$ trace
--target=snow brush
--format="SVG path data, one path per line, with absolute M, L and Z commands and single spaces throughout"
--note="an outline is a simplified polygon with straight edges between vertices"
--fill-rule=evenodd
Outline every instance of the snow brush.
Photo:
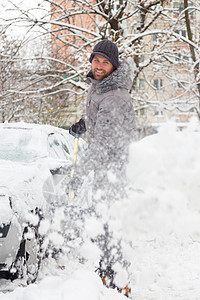
M 78 145 L 79 135 L 75 135 L 74 144 L 73 160 L 73 166 L 71 171 L 70 180 L 72 180 L 74 175 L 75 169 L 76 164 L 77 160 Z M 69 203 L 70 205 L 74 205 L 74 191 L 71 187 L 69 191 Z

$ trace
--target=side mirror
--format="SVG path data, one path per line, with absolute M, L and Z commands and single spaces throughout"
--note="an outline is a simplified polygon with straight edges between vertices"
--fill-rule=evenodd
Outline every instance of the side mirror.
M 52 175 L 65 175 L 70 174 L 71 171 L 71 167 L 73 163 L 71 159 L 66 161 L 64 160 L 60 161 L 52 159 L 49 161 L 48 159 L 47 165 L 49 170 Z
M 61 166 L 56 168 L 50 169 L 51 174 L 54 175 L 66 175 L 70 174 L 71 169 L 69 165 L 68 167 L 66 166 Z

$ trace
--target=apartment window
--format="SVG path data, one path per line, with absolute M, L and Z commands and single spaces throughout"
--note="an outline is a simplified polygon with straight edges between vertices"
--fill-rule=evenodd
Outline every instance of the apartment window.
M 186 37 L 186 30 L 175 30 L 175 33 L 180 35 L 184 37 Z
M 179 53 L 177 54 L 175 59 L 177 60 L 175 61 L 180 61 L 181 59 L 181 54 Z
M 173 7 L 177 13 L 178 12 L 181 13 L 184 9 L 184 5 L 183 0 L 181 1 L 183 2 L 175 2 L 173 3 Z M 190 6 L 194 6 L 193 5 L 192 3 L 188 3 L 189 8 Z M 189 13 L 190 12 L 193 10 L 189 9 Z
M 184 37 L 186 37 L 186 30 L 181 30 L 181 35 Z
M 177 12 L 181 13 L 184 9 L 184 3 L 182 2 L 175 2 L 173 3 L 173 7 Z
M 153 84 L 155 88 L 155 89 L 160 90 L 158 89 L 162 89 L 163 85 L 163 80 L 161 79 L 154 79 Z
M 185 55 L 183 57 L 184 62 L 185 61 L 189 61 L 189 57 Z
M 145 109 L 143 108 L 139 108 L 141 109 L 136 110 L 136 112 L 135 112 L 137 116 L 145 116 Z
M 154 115 L 158 117 L 162 117 L 163 115 L 163 111 L 159 110 L 156 110 L 154 114 Z
M 111 5 L 111 9 L 114 9 L 112 10 L 117 11 L 120 7 L 121 5 L 116 3 L 114 0 Z
M 182 81 L 178 82 L 177 83 L 179 89 L 183 89 L 186 85 L 186 82 Z
M 116 10 L 117 10 L 121 7 L 120 6 L 118 3 L 116 6 Z
M 153 34 L 153 41 L 157 41 L 158 37 L 158 34 Z
M 179 52 L 176 56 L 175 60 L 180 63 L 181 61 L 182 63 L 185 62 L 189 61 L 189 56 L 185 55 L 181 55 Z
M 139 83 L 138 86 L 139 90 L 145 90 L 145 80 L 143 79 L 139 79 Z

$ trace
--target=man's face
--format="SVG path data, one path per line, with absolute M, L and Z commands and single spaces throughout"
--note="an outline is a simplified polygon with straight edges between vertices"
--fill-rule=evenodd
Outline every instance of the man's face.
M 104 56 L 98 55 L 96 54 L 93 59 L 92 62 L 92 71 L 93 75 L 96 80 L 101 80 L 109 75 L 113 70 L 114 69 L 112 63 L 111 65 L 110 61 L 103 57 Z

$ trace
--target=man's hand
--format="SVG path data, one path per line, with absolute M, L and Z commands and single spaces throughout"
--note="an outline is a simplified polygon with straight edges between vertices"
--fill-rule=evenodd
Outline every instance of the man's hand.
M 86 128 L 84 119 L 82 118 L 79 120 L 80 121 L 74 124 L 70 127 L 69 132 L 70 134 L 76 137 L 78 136 L 79 137 L 86 132 Z

